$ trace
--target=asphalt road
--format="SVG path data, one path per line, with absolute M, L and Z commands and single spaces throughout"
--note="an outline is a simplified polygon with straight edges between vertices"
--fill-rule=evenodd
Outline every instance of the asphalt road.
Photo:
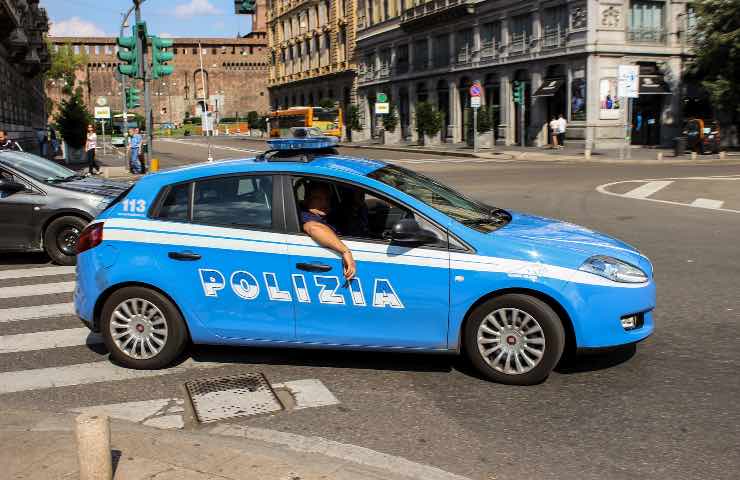
M 261 371 L 273 382 L 318 378 L 336 397 L 340 404 L 252 418 L 242 423 L 304 435 L 315 435 L 407 458 L 476 479 L 635 479 L 734 479 L 740 470 L 740 409 L 736 408 L 740 392 L 740 328 L 740 255 L 740 166 L 732 164 L 689 166 L 460 161 L 419 154 L 351 150 L 353 154 L 389 159 L 434 176 L 490 204 L 579 223 L 621 238 L 647 254 L 654 263 L 658 294 L 655 335 L 633 349 L 580 358 L 561 366 L 545 383 L 528 388 L 493 384 L 478 378 L 464 360 L 449 356 L 195 347 L 192 358 L 215 364 L 206 369 L 183 368 L 157 376 L 0 393 L 0 409 L 14 407 L 64 410 L 85 406 L 182 396 L 182 381 L 203 376 Z M 72 281 L 74 274 L 4 278 L 2 272 L 41 267 L 46 261 L 41 255 L 0 255 L 0 288 L 28 285 L 33 296 L 0 299 L 0 347 L 8 335 L 76 328 L 81 325 L 70 315 L 19 321 L 3 320 L 4 309 L 71 302 L 71 293 L 45 293 L 40 284 Z M 27 371 L 107 361 L 103 346 L 81 345 L 0 354 L 0 380 L 7 385 L 28 381 Z M 158 146 L 164 166 L 204 159 L 207 149 L 195 144 L 160 142 Z M 216 139 L 215 159 L 244 156 L 262 147 L 259 143 L 232 139 Z

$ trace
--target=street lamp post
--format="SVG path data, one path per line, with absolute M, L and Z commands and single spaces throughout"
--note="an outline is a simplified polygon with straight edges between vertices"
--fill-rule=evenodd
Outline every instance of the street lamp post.
M 126 145 L 128 141 L 128 117 L 126 97 L 126 75 L 120 75 L 121 81 L 121 90 L 122 112 L 122 132 L 124 139 L 124 145 Z M 130 15 L 136 7 L 134 4 L 125 14 L 122 14 L 122 22 L 120 28 L 120 37 L 123 37 L 124 29 L 128 27 L 128 19 Z

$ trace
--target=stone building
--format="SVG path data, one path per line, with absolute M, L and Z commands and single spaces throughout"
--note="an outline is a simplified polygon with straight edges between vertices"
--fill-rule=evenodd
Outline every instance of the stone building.
M 247 111 L 268 112 L 267 78 L 268 74 L 266 34 L 264 30 L 256 30 L 246 36 L 237 38 L 173 38 L 174 60 L 169 64 L 174 66 L 174 74 L 151 82 L 151 95 L 155 125 L 166 122 L 181 123 L 187 116 L 198 116 L 205 106 L 220 118 L 246 115 Z M 77 85 L 82 87 L 84 100 L 91 110 L 98 97 L 106 97 L 112 110 L 122 111 L 122 103 L 120 78 L 116 67 L 120 62 L 117 58 L 116 37 L 51 37 L 53 49 L 69 46 L 77 52 L 85 52 L 89 61 L 77 74 Z M 46 86 L 49 97 L 57 103 L 62 97 L 62 86 L 56 81 L 49 81 Z M 141 81 L 127 78 L 127 86 L 135 86 L 141 90 L 141 108 L 134 110 L 143 115 L 143 85 Z
M 354 100 L 355 80 L 355 66 L 354 37 L 357 7 L 356 0 L 267 0 L 268 41 L 270 48 L 270 74 L 269 78 L 270 104 L 272 109 L 285 108 L 293 106 L 317 105 L 323 98 L 336 101 L 345 109 Z
M 6 131 L 27 150 L 35 151 L 39 149 L 35 131 L 46 128 L 46 105 L 43 82 L 43 73 L 50 67 L 50 56 L 42 37 L 48 31 L 48 18 L 45 10 L 39 7 L 39 0 L 0 0 L 0 128 Z
M 444 115 L 444 129 L 434 141 L 459 142 L 471 141 L 470 83 L 478 81 L 483 85 L 483 103 L 493 107 L 496 141 L 510 145 L 519 140 L 520 111 L 512 101 L 512 84 L 516 80 L 525 82 L 526 93 L 525 132 L 527 145 L 544 145 L 548 142 L 547 123 L 552 115 L 563 114 L 569 123 L 567 139 L 605 149 L 623 144 L 627 108 L 615 95 L 618 64 L 639 65 L 640 97 L 634 101 L 632 114 L 641 116 L 641 131 L 633 132 L 634 143 L 669 143 L 681 125 L 681 99 L 686 87 L 680 82 L 689 53 L 686 33 L 694 19 L 692 10 L 686 0 L 447 0 L 359 0 L 357 36 L 358 74 L 358 102 L 364 125 L 364 138 L 374 136 L 379 119 L 373 114 L 376 93 L 384 92 L 397 107 L 400 127 L 394 135 L 385 135 L 392 142 L 415 141 L 414 110 L 416 102 L 424 100 L 433 103 Z

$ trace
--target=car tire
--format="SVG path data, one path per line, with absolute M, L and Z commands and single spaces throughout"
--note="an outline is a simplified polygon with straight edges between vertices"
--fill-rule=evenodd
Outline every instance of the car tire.
M 487 378 L 500 383 L 515 385 L 530 385 L 539 383 L 545 380 L 561 358 L 565 345 L 565 335 L 563 325 L 557 313 L 546 303 L 529 295 L 517 294 L 506 294 L 487 301 L 474 309 L 466 323 L 463 338 L 465 351 L 475 368 Z
M 134 286 L 123 288 L 113 293 L 106 301 L 101 311 L 100 328 L 103 339 L 112 359 L 119 364 L 132 369 L 160 369 L 171 365 L 182 353 L 189 338 L 186 325 L 179 311 L 173 303 L 161 293 L 145 287 Z
M 44 232 L 43 238 L 44 242 L 44 249 L 53 262 L 59 265 L 71 266 L 76 264 L 76 245 L 79 235 L 86 226 L 88 222 L 80 217 L 74 216 L 63 216 L 52 221 L 47 227 Z

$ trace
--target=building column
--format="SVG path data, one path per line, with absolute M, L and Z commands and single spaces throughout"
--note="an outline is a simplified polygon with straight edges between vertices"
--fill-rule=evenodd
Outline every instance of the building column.
M 432 68 L 433 62 L 433 40 L 432 36 L 427 36 L 427 62 L 426 69 L 428 69 Z
M 462 133 L 461 131 L 462 127 L 461 123 L 460 102 L 458 87 L 455 79 L 449 80 L 449 109 L 450 125 L 452 132 L 451 140 L 453 144 L 461 142 L 462 137 Z
M 363 90 L 358 91 L 358 105 L 360 117 L 360 122 L 362 126 L 362 131 L 353 131 L 353 140 L 358 141 L 365 141 L 371 139 L 371 134 L 370 130 L 371 126 L 370 111 L 367 94 L 367 90 L 363 89 Z
M 410 140 L 413 142 L 418 142 L 418 132 L 416 126 L 415 110 L 416 106 L 416 96 L 417 94 L 414 82 L 408 82 L 407 85 L 408 89 L 409 107 L 409 114 L 410 120 L 409 124 L 410 134 Z
M 397 121 L 396 129 L 393 132 L 385 131 L 385 145 L 400 145 L 402 136 L 401 134 L 400 113 L 400 89 L 398 84 L 390 84 L 389 100 L 390 104 L 394 107 Z
M 457 62 L 457 54 L 455 42 L 456 33 L 451 31 L 448 36 L 450 54 L 449 65 L 455 65 Z
M 480 58 L 481 45 L 480 32 L 480 25 L 478 19 L 476 18 L 473 25 L 473 42 L 471 56 L 471 61 L 475 63 L 479 62 Z
M 502 137 L 505 145 L 512 145 L 516 142 L 514 125 L 515 117 L 514 111 L 515 105 L 513 101 L 511 90 L 511 76 L 509 72 L 502 72 L 499 77 L 500 86 L 499 90 L 500 116 L 500 122 L 499 129 L 504 131 Z
M 536 98 L 531 96 L 541 85 L 543 81 L 544 75 L 543 71 L 539 69 L 532 69 L 530 76 L 530 98 L 526 107 L 530 109 L 530 125 L 527 131 L 527 138 L 532 138 L 534 146 L 541 147 L 547 145 L 547 117 L 546 98 Z

